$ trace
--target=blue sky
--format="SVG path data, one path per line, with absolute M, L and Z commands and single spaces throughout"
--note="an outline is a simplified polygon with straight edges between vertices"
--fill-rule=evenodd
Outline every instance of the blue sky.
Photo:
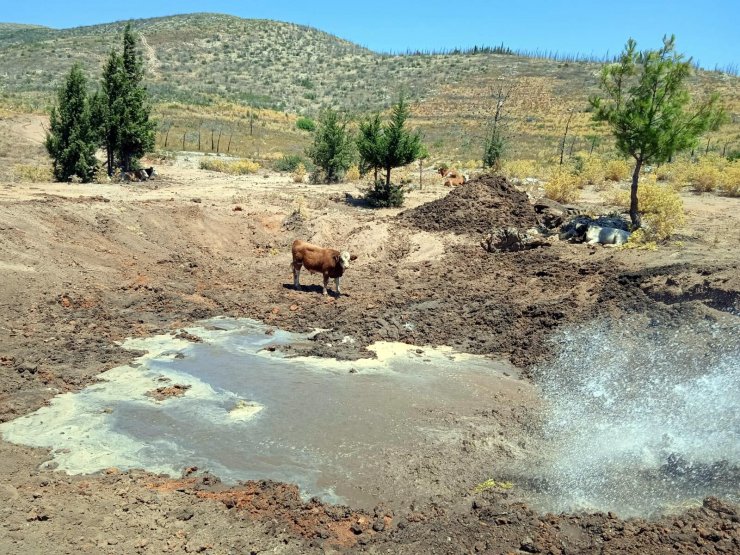
M 691 56 L 705 67 L 736 65 L 740 63 L 740 0 L 643 0 L 601 1 L 597 0 L 541 1 L 458 0 L 411 2 L 380 0 L 365 2 L 322 0 L 254 0 L 250 1 L 134 0 L 115 2 L 79 0 L 54 1 L 24 0 L 0 0 L 0 22 L 32 23 L 61 28 L 110 22 L 123 19 L 152 17 L 202 11 L 225 13 L 248 18 L 265 18 L 310 25 L 378 51 L 404 51 L 408 49 L 438 49 L 462 46 L 503 44 L 518 49 L 592 54 L 617 53 L 629 37 L 636 38 L 639 48 L 657 48 L 664 33 L 676 33 L 678 50 Z

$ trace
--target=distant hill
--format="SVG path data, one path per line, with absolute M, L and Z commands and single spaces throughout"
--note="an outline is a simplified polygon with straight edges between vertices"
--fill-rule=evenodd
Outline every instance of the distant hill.
M 535 156 L 555 149 L 568 109 L 578 110 L 571 133 L 586 146 L 589 135 L 598 134 L 585 111 L 588 95 L 596 90 L 599 63 L 565 62 L 486 52 L 405 56 L 382 55 L 314 28 L 275 21 L 246 19 L 225 15 L 202 13 L 131 21 L 140 38 L 147 69 L 147 85 L 155 102 L 166 108 L 166 104 L 200 106 L 208 118 L 208 106 L 224 103 L 315 116 L 323 105 L 359 114 L 387 108 L 402 90 L 412 101 L 415 121 L 434 150 L 448 150 L 470 158 L 480 157 L 480 142 L 493 106 L 491 91 L 501 85 L 516 90 L 509 99 L 510 131 L 518 155 Z M 96 82 L 111 47 L 119 48 L 125 21 L 101 25 L 60 30 L 36 26 L 0 24 L 0 94 L 34 109 L 44 108 L 73 63 L 78 60 Z M 696 90 L 720 90 L 727 98 L 735 125 L 722 134 L 723 141 L 736 140 L 740 116 L 740 78 L 702 71 L 694 80 Z M 167 112 L 177 122 L 177 109 Z

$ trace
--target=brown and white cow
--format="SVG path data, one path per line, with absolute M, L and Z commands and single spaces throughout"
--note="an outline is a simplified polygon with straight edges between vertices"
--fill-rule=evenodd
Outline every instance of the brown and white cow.
M 455 171 L 448 173 L 447 178 L 448 178 L 444 183 L 445 186 L 459 186 L 465 184 L 468 180 L 467 175 L 463 174 L 462 174 Z
M 302 266 L 312 273 L 318 272 L 323 274 L 323 295 L 327 295 L 327 287 L 329 278 L 334 278 L 338 297 L 340 293 L 340 280 L 346 270 L 350 265 L 350 261 L 356 260 L 357 256 L 351 254 L 347 251 L 340 251 L 333 249 L 324 248 L 296 239 L 292 245 L 292 263 L 295 289 L 300 291 L 299 277 Z

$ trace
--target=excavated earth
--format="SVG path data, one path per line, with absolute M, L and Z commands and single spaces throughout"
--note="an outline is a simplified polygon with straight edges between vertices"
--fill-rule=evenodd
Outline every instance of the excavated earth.
M 438 183 L 408 196 L 408 211 L 372 211 L 333 200 L 358 191 L 350 185 L 323 187 L 291 184 L 287 176 L 273 175 L 238 178 L 204 172 L 185 164 L 163 167 L 157 183 L 117 185 L 0 184 L 0 330 L 0 421 L 11 420 L 41 407 L 59 392 L 78 390 L 95 381 L 97 374 L 135 358 L 116 343 L 124 338 L 178 332 L 188 324 L 216 315 L 251 317 L 290 331 L 324 330 L 299 352 L 350 359 L 371 355 L 363 347 L 381 339 L 423 345 L 448 345 L 465 352 L 505 356 L 526 373 L 553 354 L 548 338 L 558 329 L 597 317 L 620 318 L 629 314 L 645 315 L 645 327 L 658 318 L 665 326 L 716 318 L 738 308 L 740 285 L 737 199 L 685 195 L 690 219 L 681 242 L 652 251 L 605 249 L 553 240 L 550 248 L 491 255 L 479 247 L 480 236 L 494 226 L 532 227 L 537 222 L 526 195 L 499 178 L 488 178 L 448 192 Z M 611 514 L 538 515 L 515 490 L 473 490 L 483 476 L 472 476 L 455 495 L 432 495 L 399 511 L 379 505 L 373 512 L 301 500 L 294 485 L 254 481 L 235 488 L 222 485 L 217 478 L 188 467 L 180 480 L 112 468 L 98 475 L 71 476 L 39 467 L 49 453 L 0 441 L 0 553 L 143 553 L 166 552 L 247 553 L 357 552 L 386 553 L 739 553 L 740 549 L 739 508 L 711 497 L 690 510 L 653 520 L 621 519 Z M 321 297 L 319 276 L 304 275 L 305 291 L 292 290 L 289 244 L 298 236 L 317 243 L 348 248 L 359 257 L 345 278 L 342 297 Z M 515 407 L 497 406 L 493 399 L 490 416 L 502 430 L 532 427 L 537 419 Z M 475 457 L 475 440 L 461 439 L 459 475 Z M 418 467 L 431 485 L 435 467 L 448 461 L 432 459 Z

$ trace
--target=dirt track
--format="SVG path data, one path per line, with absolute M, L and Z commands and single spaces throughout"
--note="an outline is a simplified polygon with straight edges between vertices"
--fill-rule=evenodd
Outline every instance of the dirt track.
M 344 204 L 344 191 L 357 195 L 354 186 L 315 187 L 291 185 L 284 176 L 232 178 L 184 167 L 163 167 L 160 181 L 143 185 L 0 185 L 0 328 L 4 336 L 0 358 L 0 420 L 8 420 L 38 408 L 58 392 L 85 387 L 99 372 L 131 359 L 114 341 L 180 329 L 184 324 L 214 315 L 250 316 L 293 331 L 327 328 L 307 349 L 314 354 L 354 358 L 367 355 L 363 347 L 379 339 L 421 344 L 447 344 L 464 351 L 504 356 L 525 370 L 551 353 L 547 338 L 557 328 L 598 316 L 615 317 L 635 312 L 670 323 L 715 316 L 717 310 L 738 309 L 740 285 L 737 199 L 686 197 L 690 221 L 681 245 L 650 252 L 592 248 L 555 241 L 550 248 L 507 254 L 486 254 L 480 247 L 477 227 L 470 234 L 420 229 L 392 210 L 372 211 Z M 656 522 L 622 521 L 609 515 L 542 517 L 514 503 L 516 495 L 501 491 L 473 494 L 469 490 L 413 506 L 401 514 L 390 514 L 381 506 L 373 514 L 303 502 L 284 484 L 249 484 L 243 492 L 226 491 L 211 477 L 172 481 L 137 472 L 75 477 L 36 469 L 46 454 L 0 442 L 0 553 L 59 552 L 281 552 L 345 549 L 406 553 L 517 552 L 731 553 L 740 550 L 737 508 L 708 500 L 703 508 Z M 344 296 L 321 298 L 318 276 L 305 276 L 308 291 L 292 291 L 288 245 L 297 235 L 321 244 L 345 246 L 360 256 L 343 283 Z M 527 414 L 511 409 L 497 424 L 514 430 L 526 425 Z M 412 208 L 447 192 L 438 185 L 408 198 Z M 347 334 L 355 343 L 339 343 Z

